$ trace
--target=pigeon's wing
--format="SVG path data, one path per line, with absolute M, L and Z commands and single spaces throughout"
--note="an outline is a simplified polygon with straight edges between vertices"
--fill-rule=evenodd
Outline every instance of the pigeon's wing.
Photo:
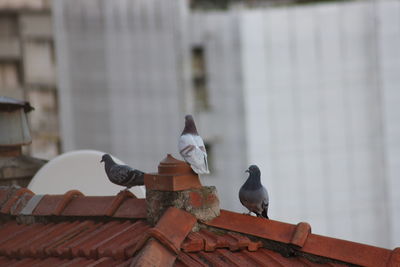
M 206 153 L 205 148 L 204 142 L 202 138 L 200 137 L 202 136 L 196 135 L 198 136 L 193 136 L 194 143 L 195 143 L 197 147 L 198 147 Z
M 251 190 L 247 189 L 243 186 L 242 186 L 239 192 L 239 199 L 242 205 L 248 209 L 251 212 L 257 213 L 258 208 L 257 207 L 257 199 L 254 195 L 255 190 Z
M 194 136 L 190 134 L 185 134 L 180 137 L 178 144 L 178 148 L 181 155 L 191 166 L 194 171 L 199 174 L 209 173 L 208 167 L 207 154 L 204 148 L 204 143 L 200 136 Z
M 183 157 L 187 153 L 192 149 L 194 149 L 195 145 L 196 145 L 194 141 L 193 136 L 189 134 L 183 134 L 185 135 L 181 135 L 178 141 L 178 149 L 180 153 Z
M 258 216 L 261 216 L 266 206 L 268 209 L 268 196 L 267 192 L 264 187 L 261 187 L 255 190 L 252 190 L 246 189 L 242 187 L 239 192 L 239 197 L 240 201 L 242 204 L 244 206 L 250 211 L 254 213 Z
M 246 197 L 247 195 L 246 190 L 242 187 L 244 186 L 242 186 L 239 191 L 239 199 L 242 205 L 247 208 L 246 204 L 245 204 L 247 201 L 247 197 Z
M 114 166 L 110 168 L 109 175 L 110 180 L 114 183 L 120 185 L 126 185 L 127 181 L 132 177 L 134 170 L 130 167 L 126 165 L 114 165 Z
M 144 185 L 144 172 L 140 171 L 135 169 L 134 171 L 133 169 L 130 176 L 124 184 L 126 186 L 129 188 L 133 186 Z
M 264 196 L 262 204 L 262 209 L 261 216 L 268 219 L 268 212 L 269 202 L 269 198 L 267 190 L 263 187 L 262 186 L 263 192 L 263 196 Z

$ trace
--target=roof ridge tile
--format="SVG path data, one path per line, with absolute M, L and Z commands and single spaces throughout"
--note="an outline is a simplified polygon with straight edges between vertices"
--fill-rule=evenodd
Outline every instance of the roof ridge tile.
M 19 212 L 19 215 L 32 215 L 32 213 L 35 209 L 39 203 L 45 195 L 33 195 L 31 199 L 27 202 L 23 209 Z
M 84 194 L 78 190 L 69 190 L 64 194 L 62 199 L 57 205 L 54 209 L 52 215 L 57 215 L 55 216 L 61 215 L 61 214 L 66 207 L 70 202 L 73 199 L 77 197 L 82 196 L 84 197 Z
M 0 213 L 9 214 L 13 206 L 18 202 L 19 198 L 25 194 L 35 195 L 34 194 L 31 190 L 30 190 L 26 188 L 20 188 L 16 190 L 11 197 L 7 199 L 7 200 L 3 205 L 0 211 Z
M 106 216 L 113 216 L 115 213 L 120 207 L 122 203 L 125 199 L 129 198 L 133 198 L 137 199 L 137 197 L 131 192 L 127 190 L 122 190 L 116 195 L 112 201 L 112 202 L 109 207 L 105 213 Z
M 47 218 L 51 220 L 50 216 L 85 217 L 89 216 L 134 219 L 144 219 L 147 217 L 146 208 L 146 203 L 145 199 L 139 199 L 130 191 L 124 190 L 113 196 L 86 196 L 78 190 L 72 190 L 68 191 L 64 194 L 59 195 L 45 194 L 46 195 L 35 194 L 30 190 L 26 188 L 4 187 L 0 187 L 0 213 L 9 215 L 18 216 L 17 221 L 28 224 L 36 222 L 35 218 L 39 216 L 43 219 Z M 89 209 L 88 205 L 93 205 Z
M 392 251 L 389 259 L 387 263 L 387 266 L 390 267 L 396 267 L 400 266 L 400 247 L 396 248 Z
M 247 248 L 247 250 L 252 251 L 256 251 L 259 247 L 263 247 L 262 246 L 261 242 L 254 242 L 249 239 L 249 238 L 243 235 L 241 235 L 237 233 L 231 232 L 229 232 L 226 234 L 236 239 L 238 244 L 239 249 L 242 249 Z
M 210 235 L 212 234 L 207 234 L 208 231 L 207 231 L 203 229 L 199 231 L 203 238 L 204 242 L 204 251 L 210 252 L 215 250 L 217 246 L 217 238 L 214 237 L 216 236 Z
M 172 264 L 177 259 L 177 266 L 223 263 L 240 264 L 246 262 L 278 264 L 285 266 L 289 264 L 301 264 L 309 266 L 317 266 L 314 260 L 321 260 L 327 266 L 338 266 L 342 263 L 367 266 L 390 267 L 400 266 L 400 247 L 391 250 L 354 242 L 318 235 L 311 233 L 311 226 L 305 222 L 301 222 L 296 225 L 273 220 L 268 220 L 224 210 L 220 216 L 208 222 L 199 221 L 191 214 L 183 210 L 172 207 L 168 208 L 154 227 L 150 228 L 149 222 L 144 220 L 147 216 L 145 199 L 138 199 L 128 191 L 122 191 L 114 196 L 84 196 L 79 190 L 71 190 L 62 195 L 37 195 L 25 188 L 0 188 L 0 213 L 5 214 L 3 218 L 12 222 L 3 221 L 0 225 L 0 255 L 8 257 L 4 259 L 0 256 L 0 263 L 7 259 L 7 264 L 16 264 L 37 265 L 43 262 L 52 262 L 56 265 L 63 264 L 106 265 L 110 264 L 129 265 L 128 258 L 143 266 L 147 263 L 146 259 L 154 256 L 163 263 Z M 18 224 L 26 215 L 30 217 L 41 216 L 30 225 Z M 283 252 L 287 249 L 295 257 L 285 258 Z M 200 226 L 207 226 L 198 232 L 190 232 Z M 103 222 L 95 223 L 99 217 L 105 218 Z M 108 221 L 109 217 L 124 219 Z M 72 220 L 64 220 L 66 216 L 73 216 Z M 51 223 L 53 216 L 64 221 L 55 220 Z M 93 220 L 88 220 L 88 216 L 95 216 Z M 142 219 L 134 222 L 126 219 Z M 78 258 L 71 261 L 65 258 Z M 46 223 L 40 223 L 43 218 Z
M 217 228 L 236 232 L 269 240 L 270 240 L 293 246 L 290 248 L 303 252 L 328 259 L 331 259 L 352 264 L 371 266 L 385 266 L 393 261 L 397 264 L 400 262 L 400 256 L 397 256 L 397 249 L 392 251 L 387 249 L 349 241 L 313 234 L 311 232 L 311 227 L 308 223 L 302 222 L 296 225 L 286 223 L 278 221 L 264 219 L 224 210 L 221 210 L 221 215 L 208 222 L 202 222 L 206 225 Z
M 158 221 L 155 227 L 148 230 L 141 241 L 133 247 L 136 251 L 142 247 L 141 253 L 136 257 L 132 263 L 135 266 L 148 266 L 157 261 L 157 266 L 171 266 L 180 252 L 180 250 L 182 243 L 196 224 L 197 220 L 196 217 L 189 213 L 180 209 L 173 207 L 169 207 L 164 213 Z M 175 222 L 183 222 L 179 226 Z M 178 226 L 180 227 L 173 227 Z
M 177 254 L 180 250 L 181 245 L 185 238 L 191 231 L 195 225 L 197 221 L 196 217 L 189 213 L 180 209 L 173 207 L 169 207 L 159 220 L 155 227 L 148 231 L 150 236 L 155 238 L 170 249 Z M 179 221 L 185 223 L 180 225 L 180 227 L 170 227 L 174 225 Z
M 290 241 L 290 243 L 294 245 L 302 248 L 307 239 L 309 235 L 310 233 L 311 235 L 311 227 L 308 223 L 304 222 L 301 222 L 297 224 L 292 237 Z
M 181 246 L 181 249 L 185 252 L 196 252 L 204 249 L 205 243 L 205 242 L 202 236 L 197 232 L 190 232 L 189 234 L 184 241 Z

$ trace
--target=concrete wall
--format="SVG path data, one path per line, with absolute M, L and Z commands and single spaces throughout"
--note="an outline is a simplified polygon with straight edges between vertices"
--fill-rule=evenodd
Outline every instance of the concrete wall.
M 263 180 L 269 186 L 271 194 L 271 216 L 281 220 L 295 222 L 300 219 L 310 222 L 315 232 L 387 247 L 398 246 L 400 239 L 397 223 L 399 219 L 399 202 L 398 179 L 399 173 L 399 143 L 400 137 L 398 111 L 400 66 L 397 48 L 400 40 L 400 6 L 398 1 L 381 1 L 379 2 L 349 2 L 242 12 L 241 20 L 244 93 L 246 102 L 248 149 L 249 160 L 259 162 L 265 174 Z
M 177 156 L 177 139 L 184 124 L 185 94 L 184 88 L 188 78 L 184 47 L 186 47 L 183 31 L 186 24 L 185 1 L 140 1 L 109 1 L 92 0 L 88 1 L 56 1 L 55 8 L 58 56 L 59 60 L 61 111 L 64 151 L 87 148 L 106 151 L 115 155 L 128 164 L 146 171 L 155 171 L 158 163 L 168 152 Z
M 384 151 L 383 157 L 385 169 L 384 174 L 385 179 L 380 181 L 387 187 L 386 193 L 389 202 L 390 234 L 390 244 L 393 246 L 398 246 L 400 242 L 400 227 L 398 227 L 400 219 L 400 194 L 399 192 L 400 184 L 400 110 L 399 106 L 400 100 L 400 52 L 398 48 L 400 45 L 400 1 L 391 1 L 380 4 L 376 6 L 376 12 L 379 23 L 377 44 L 378 56 L 379 86 L 381 90 L 380 100 L 382 104 L 382 110 L 383 118 L 381 122 L 381 126 L 383 131 Z
M 195 114 L 198 119 L 200 133 L 207 143 L 211 144 L 211 151 L 208 150 L 211 175 L 203 177 L 203 183 L 217 186 L 223 208 L 233 210 L 241 210 L 241 205 L 238 199 L 238 192 L 241 185 L 245 180 L 246 176 L 244 171 L 248 168 L 246 154 L 245 118 L 242 85 L 242 66 L 240 54 L 241 46 L 237 16 L 233 13 L 230 17 L 224 12 L 209 12 L 205 13 L 192 13 L 189 33 L 191 42 L 191 48 L 198 46 L 203 47 L 205 52 L 206 72 L 209 106 L 206 110 L 198 110 Z
M 32 145 L 24 147 L 26 153 L 36 157 L 49 159 L 59 154 L 58 109 L 58 104 L 56 86 L 56 62 L 54 52 L 51 11 L 48 4 L 41 1 L 15 1 L 7 3 L 0 3 L 0 95 L 12 97 L 29 101 L 36 110 L 28 115 L 32 137 Z
M 400 39 L 399 1 L 334 3 L 251 10 L 238 8 L 222 12 L 189 12 L 184 1 L 143 1 L 59 0 L 55 2 L 57 45 L 59 64 L 62 129 L 65 150 L 90 148 L 108 151 L 133 166 L 148 171 L 154 171 L 159 160 L 169 151 L 177 157 L 176 141 L 183 126 L 183 114 L 194 113 L 200 133 L 211 146 L 212 175 L 202 177 L 203 183 L 217 185 L 223 208 L 244 212 L 236 194 L 245 179 L 244 170 L 251 164 L 257 164 L 262 168 L 263 181 L 270 191 L 270 218 L 294 223 L 308 221 L 316 233 L 387 247 L 399 246 L 400 238 L 395 222 L 399 221 L 398 194 L 399 138 L 397 111 L 399 66 L 397 46 Z M 196 110 L 193 91 L 190 52 L 193 47 L 202 47 L 204 51 L 209 107 Z

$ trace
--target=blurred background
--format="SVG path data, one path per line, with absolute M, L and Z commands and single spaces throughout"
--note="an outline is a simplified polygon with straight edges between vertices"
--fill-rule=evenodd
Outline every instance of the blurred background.
M 244 172 L 250 164 L 257 164 L 262 172 L 262 182 L 270 192 L 270 218 L 290 223 L 309 222 L 314 233 L 390 248 L 399 246 L 400 238 L 400 168 L 400 0 L 323 1 L 267 0 L 112 0 L 0 0 L 0 95 L 29 100 L 36 110 L 28 115 L 34 142 L 25 152 L 38 158 L 51 159 L 61 153 L 79 149 L 94 149 L 109 152 L 133 167 L 149 172 L 156 171 L 158 163 L 168 152 L 178 158 L 177 141 L 183 127 L 185 114 L 193 113 L 199 131 L 206 143 L 211 174 L 200 178 L 204 184 L 217 186 L 222 208 L 240 212 L 245 211 L 238 199 L 238 190 L 247 177 Z

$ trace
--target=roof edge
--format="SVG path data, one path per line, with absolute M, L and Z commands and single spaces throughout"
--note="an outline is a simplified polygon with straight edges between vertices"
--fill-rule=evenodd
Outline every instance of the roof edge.
M 21 223 L 30 224 L 35 222 L 58 221 L 69 221 L 82 218 L 86 219 L 90 218 L 96 220 L 110 220 L 114 219 L 118 220 L 147 219 L 146 204 L 145 199 L 138 199 L 135 195 L 128 191 L 121 191 L 115 196 L 85 196 L 78 190 L 71 190 L 62 195 L 36 195 L 27 188 L 13 187 L 0 187 L 0 221 L 6 221 L 13 217 Z
M 221 215 L 213 220 L 208 222 L 203 222 L 203 224 L 220 229 L 236 232 L 264 240 L 282 243 L 286 245 L 286 248 L 295 253 L 305 253 L 345 263 L 367 266 L 400 266 L 400 248 L 396 248 L 392 250 L 364 244 L 315 234 L 311 233 L 311 228 L 309 224 L 303 222 L 296 225 L 265 219 L 224 210 L 221 210 Z

